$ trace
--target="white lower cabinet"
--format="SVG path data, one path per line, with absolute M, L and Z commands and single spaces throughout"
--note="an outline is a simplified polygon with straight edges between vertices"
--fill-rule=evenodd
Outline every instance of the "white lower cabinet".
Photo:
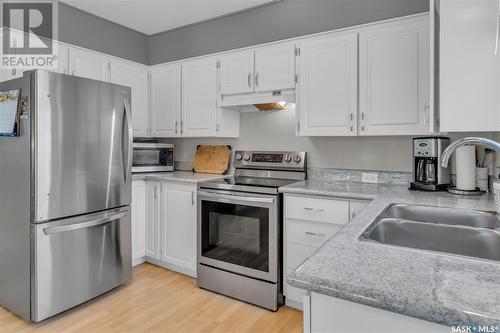
M 284 280 L 284 294 L 286 297 L 286 304 L 293 307 L 301 309 L 303 306 L 302 301 L 306 291 L 302 289 L 291 286 L 286 283 L 286 276 L 317 250 L 346 224 L 355 217 L 358 212 L 369 203 L 366 201 L 352 201 L 341 199 L 293 195 L 285 194 L 284 207 L 284 259 L 283 272 L 285 273 Z
M 134 263 L 141 263 L 136 258 L 139 254 L 139 245 L 142 239 L 145 243 L 145 259 L 149 262 L 185 274 L 196 277 L 196 248 L 197 194 L 197 184 L 164 183 L 151 181 L 134 181 L 133 188 L 133 224 L 132 231 Z M 145 221 L 145 235 L 138 226 L 141 213 Z M 145 211 L 141 211 L 141 207 L 145 207 Z M 139 198 L 141 194 L 143 199 Z
M 146 184 L 146 223 L 146 235 L 145 239 L 146 243 L 146 257 L 149 259 L 154 259 L 159 260 L 160 256 L 160 217 L 161 213 L 159 196 L 161 183 L 157 182 L 151 182 L 147 181 Z
M 197 189 L 196 185 L 189 184 L 163 183 L 161 191 L 161 213 L 160 230 L 161 234 L 160 249 L 160 260 L 163 265 L 169 268 L 191 276 L 196 277 L 196 212 L 196 193 Z
M 134 180 L 132 183 L 132 262 L 134 266 L 145 261 L 146 249 L 145 247 L 146 243 L 146 185 L 144 180 Z
M 408 332 L 431 333 L 450 332 L 450 327 L 410 317 L 381 309 L 312 292 L 304 296 L 304 333 L 313 332 L 346 333 L 353 332 L 383 332 L 390 333 Z

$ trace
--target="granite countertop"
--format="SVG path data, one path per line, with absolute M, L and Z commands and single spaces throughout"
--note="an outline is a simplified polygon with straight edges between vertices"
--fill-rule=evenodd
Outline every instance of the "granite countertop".
M 176 171 L 172 172 L 145 173 L 136 173 L 132 175 L 132 180 L 147 180 L 151 181 L 172 182 L 189 183 L 196 184 L 200 182 L 221 179 L 228 177 L 227 175 L 223 175 L 200 173 L 195 173 L 191 171 Z
M 496 210 L 492 195 L 484 195 L 477 197 L 462 197 L 440 192 L 426 192 L 408 191 L 405 186 L 350 183 L 341 183 L 331 184 L 309 181 L 304 181 L 280 188 L 280 192 L 309 195 L 330 196 L 357 199 L 369 199 L 373 201 L 309 258 L 288 276 L 287 282 L 294 286 L 339 298 L 380 308 L 413 317 L 449 326 L 456 325 L 493 325 L 500 326 L 500 263 L 466 257 L 361 241 L 358 238 L 362 233 L 390 203 L 409 203 L 492 211 Z

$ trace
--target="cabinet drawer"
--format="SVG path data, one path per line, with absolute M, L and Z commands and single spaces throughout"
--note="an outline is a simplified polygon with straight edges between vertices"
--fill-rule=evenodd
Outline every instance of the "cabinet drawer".
M 291 218 L 314 221 L 341 224 L 346 224 L 349 220 L 349 202 L 344 200 L 335 200 L 319 198 L 315 198 L 291 196 L 286 196 L 286 217 Z
M 286 236 L 287 242 L 292 242 L 315 247 L 319 247 L 339 230 L 344 225 L 330 223 L 306 221 L 300 221 L 292 219 L 286 219 Z
M 286 266 L 287 270 L 292 270 L 294 269 L 307 258 L 318 249 L 315 247 L 299 244 L 291 243 L 287 243 Z

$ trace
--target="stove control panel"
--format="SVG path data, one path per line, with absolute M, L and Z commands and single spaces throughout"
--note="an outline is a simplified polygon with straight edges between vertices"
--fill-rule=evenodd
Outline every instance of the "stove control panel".
M 235 168 L 260 169 L 271 169 L 300 170 L 306 170 L 306 152 L 286 151 L 236 151 L 233 160 L 233 164 Z

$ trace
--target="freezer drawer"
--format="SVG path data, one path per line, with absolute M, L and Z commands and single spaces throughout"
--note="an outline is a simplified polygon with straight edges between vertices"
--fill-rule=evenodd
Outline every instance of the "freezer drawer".
M 78 305 L 118 286 L 131 279 L 131 228 L 130 207 L 126 207 L 43 224 L 32 224 L 32 248 L 34 252 L 32 259 L 32 304 L 31 319 L 37 322 Z

